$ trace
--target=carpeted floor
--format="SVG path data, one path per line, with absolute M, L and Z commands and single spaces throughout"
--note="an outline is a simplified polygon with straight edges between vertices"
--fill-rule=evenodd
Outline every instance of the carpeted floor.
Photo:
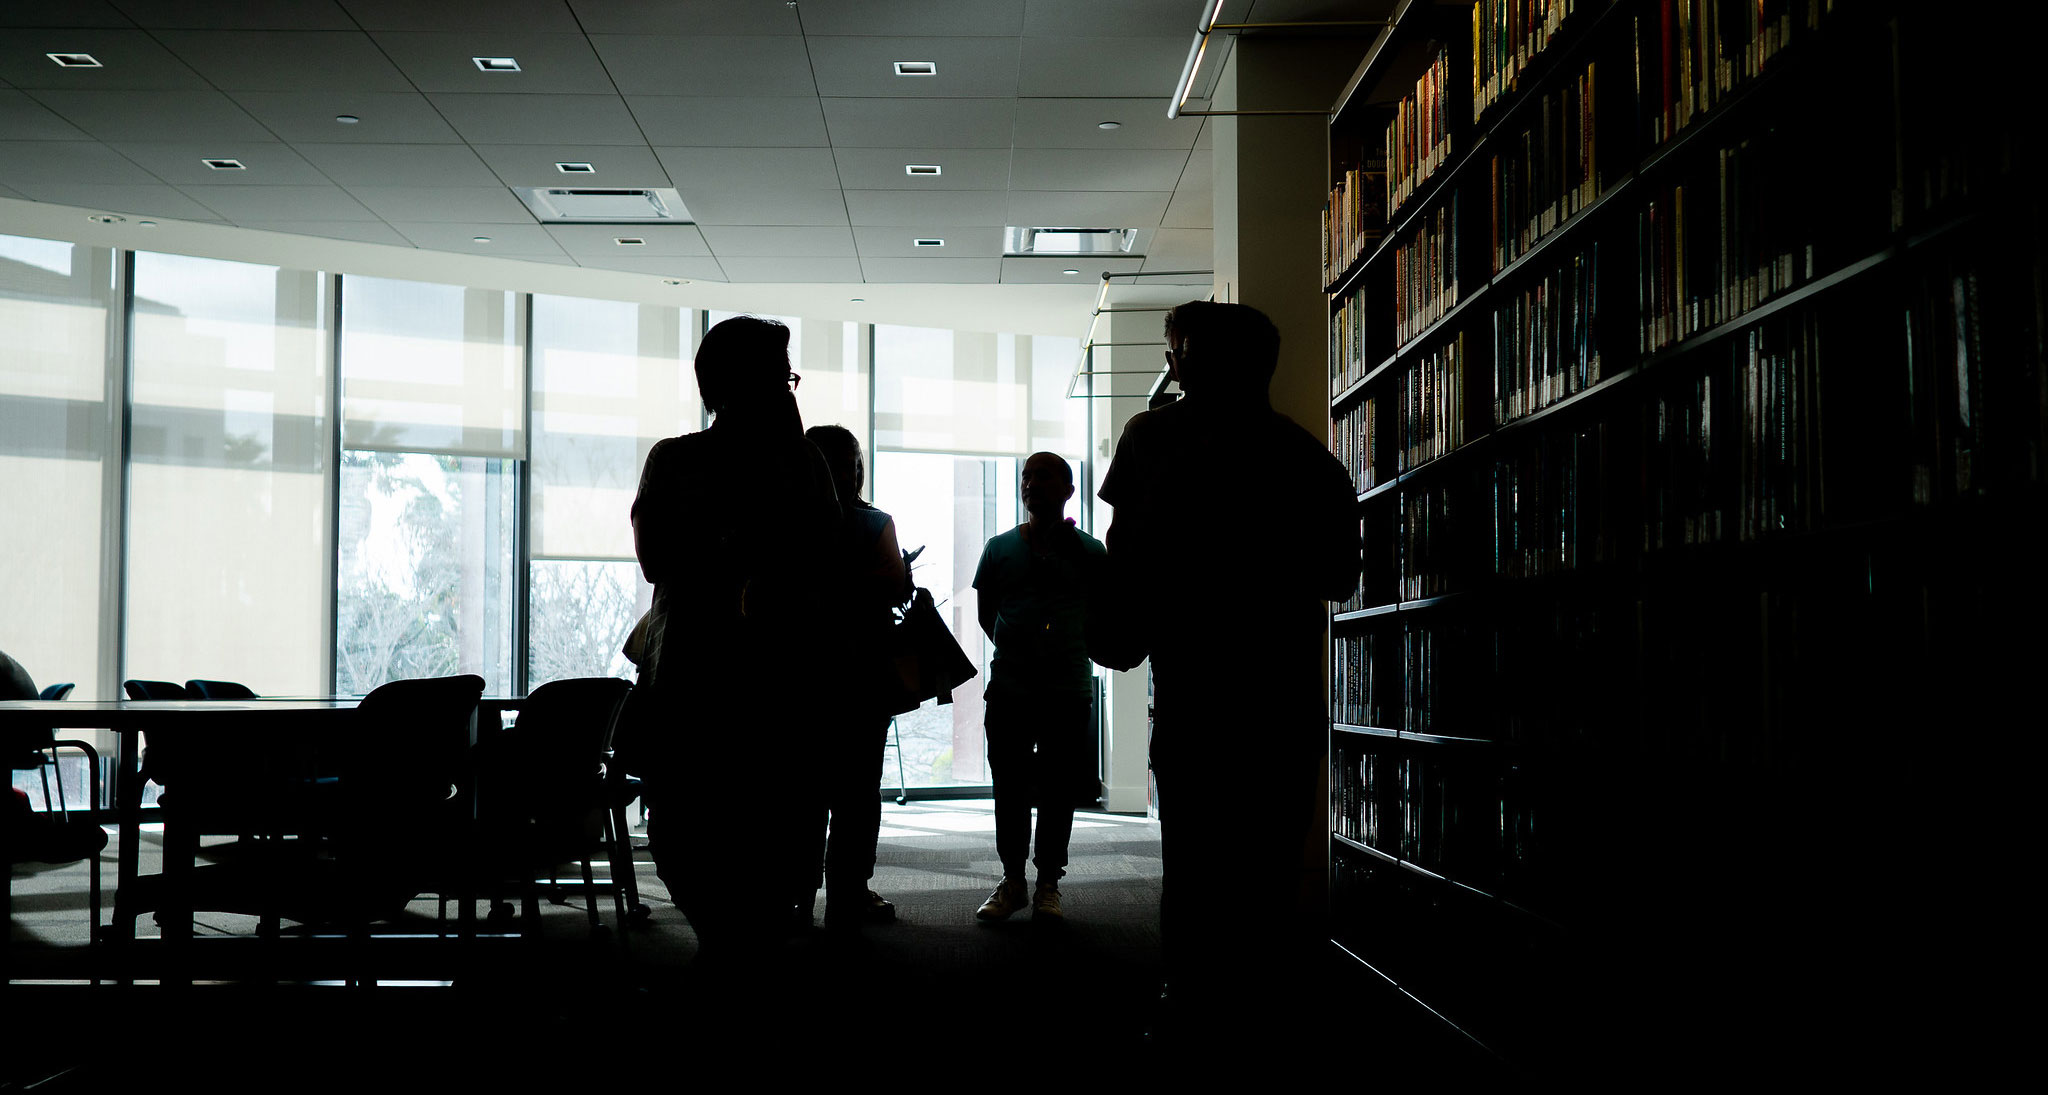
M 15 874 L 6 1013 L 46 1015 L 125 1032 L 75 1060 L 55 1047 L 29 1055 L 10 1053 L 0 1085 L 56 1078 L 37 1090 L 93 1090 L 187 1080 L 220 1090 L 274 1090 L 438 1079 L 524 1083 L 541 1078 L 683 1079 L 700 1062 L 813 1078 L 963 1069 L 980 1060 L 1132 1063 L 1143 1059 L 1160 977 L 1158 937 L 1159 847 L 1156 821 L 1086 812 L 1076 820 L 1062 922 L 979 924 L 972 915 L 999 875 L 987 800 L 885 805 L 874 887 L 897 903 L 898 920 L 846 933 L 812 928 L 742 969 L 698 963 L 695 936 L 665 895 L 643 850 L 638 875 L 651 922 L 592 939 L 580 901 L 547 904 L 540 939 L 490 939 L 468 950 L 452 974 L 445 943 L 380 949 L 374 989 L 337 983 L 353 969 L 344 939 L 256 941 L 251 918 L 202 913 L 193 952 L 206 974 L 237 979 L 178 988 L 49 983 L 84 971 L 85 871 L 82 864 Z M 411 928 L 433 932 L 434 901 L 409 909 Z M 161 837 L 147 833 L 141 869 L 155 871 Z M 111 892 L 114 848 L 102 860 Z M 747 818 L 735 817 L 734 838 L 744 840 Z M 613 908 L 601 899 L 600 914 L 610 927 Z

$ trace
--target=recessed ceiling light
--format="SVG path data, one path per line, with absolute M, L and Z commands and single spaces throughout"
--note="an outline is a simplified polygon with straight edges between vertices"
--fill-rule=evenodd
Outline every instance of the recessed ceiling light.
M 209 158 L 202 161 L 207 167 L 214 170 L 229 171 L 247 170 L 246 166 L 238 160 L 229 158 Z
M 595 166 L 588 162 L 556 162 L 555 166 L 559 172 L 567 174 L 595 174 Z
M 905 164 L 906 175 L 919 176 L 939 176 L 942 172 L 941 165 L 931 164 Z
M 850 302 L 859 303 L 864 302 L 864 298 L 849 298 Z
M 73 68 L 100 68 L 105 66 L 90 54 L 82 53 L 58 53 L 52 52 L 45 55 L 60 67 Z
M 158 222 L 151 220 L 143 220 L 138 222 L 138 226 L 142 228 L 153 228 L 158 226 Z
M 481 71 L 490 72 L 520 72 L 520 66 L 514 57 L 473 57 L 472 60 Z
M 895 74 L 902 76 L 936 76 L 936 63 L 929 61 L 896 61 L 894 65 Z
M 665 278 L 661 280 L 664 285 L 677 286 L 687 284 L 687 279 Z
M 336 116 L 334 120 L 339 124 L 350 125 L 358 124 L 360 121 L 360 117 L 350 114 L 341 114 Z
M 1070 268 L 1062 270 L 1063 275 L 1077 275 L 1081 272 L 1078 269 Z
M 106 214 L 89 214 L 86 219 L 95 223 L 108 224 L 121 223 L 125 221 L 124 217 L 118 215 Z
M 939 238 L 917 238 L 913 240 L 913 246 L 922 248 L 935 247 L 940 247 L 944 245 L 945 241 Z
M 482 244 L 487 244 L 493 241 L 491 237 L 479 235 L 472 237 L 472 242 Z
M 634 237 L 615 237 L 614 241 L 616 245 L 625 246 L 644 246 L 646 242 L 644 238 Z
M 1120 128 L 1121 123 L 1116 121 L 1104 121 L 1097 124 L 1100 130 L 1114 130 Z

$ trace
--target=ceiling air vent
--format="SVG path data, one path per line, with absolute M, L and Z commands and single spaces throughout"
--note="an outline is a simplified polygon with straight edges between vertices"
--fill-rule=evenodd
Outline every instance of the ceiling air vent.
M 45 55 L 60 67 L 73 68 L 99 68 L 104 66 L 98 60 L 88 53 L 60 53 L 52 52 Z
M 901 76 L 936 76 L 936 63 L 931 61 L 895 61 L 894 66 L 895 74 Z
M 543 187 L 539 188 L 515 188 L 514 192 L 542 223 L 689 223 L 691 218 L 674 188 L 623 188 Z
M 1012 256 L 1045 255 L 1075 255 L 1128 254 L 1136 241 L 1137 229 L 1062 227 L 1012 227 L 1005 228 L 1005 254 Z

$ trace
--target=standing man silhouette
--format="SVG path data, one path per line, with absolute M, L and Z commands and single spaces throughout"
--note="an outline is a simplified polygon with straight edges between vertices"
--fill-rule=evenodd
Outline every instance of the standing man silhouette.
M 1193 1021 L 1232 1014 L 1244 1023 L 1277 1022 L 1296 993 L 1286 979 L 1313 964 L 1326 936 L 1320 931 L 1322 854 L 1309 852 L 1313 834 L 1327 832 L 1327 805 L 1318 792 L 1326 742 L 1325 601 L 1346 599 L 1360 580 L 1361 546 L 1356 494 L 1346 471 L 1321 440 L 1271 408 L 1267 389 L 1278 361 L 1279 334 L 1266 315 L 1244 305 L 1189 301 L 1165 315 L 1166 361 L 1184 396 L 1175 403 L 1134 416 L 1125 427 L 1098 495 L 1115 508 L 1107 538 L 1114 601 L 1091 638 L 1091 653 L 1107 667 L 1127 670 L 1150 655 L 1155 698 L 1151 756 L 1162 826 L 1162 934 L 1175 1011 Z
M 1086 772 L 1094 690 L 1086 640 L 1088 623 L 1105 569 L 1105 546 L 1067 521 L 1062 512 L 1075 492 L 1071 466 L 1059 455 L 1039 451 L 1025 460 L 1019 481 L 1028 522 L 987 541 L 974 578 L 980 625 L 995 645 L 985 699 L 985 726 L 994 793 L 997 849 L 1004 876 L 975 916 L 982 921 L 1001 921 L 1029 904 L 1034 919 L 1056 920 L 1064 916 L 1058 884 L 1065 872 L 1075 807 Z M 1036 887 L 1028 899 L 1024 890 L 1025 865 L 1031 842 L 1031 809 L 1034 789 L 1038 801 Z

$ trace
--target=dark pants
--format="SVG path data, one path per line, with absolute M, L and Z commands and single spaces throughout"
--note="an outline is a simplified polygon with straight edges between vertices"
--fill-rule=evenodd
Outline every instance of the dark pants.
M 822 860 L 828 900 L 864 898 L 873 873 L 880 820 L 879 782 L 888 735 L 889 716 L 881 716 L 835 727 L 818 742 L 820 786 L 815 797 L 813 863 Z M 800 886 L 799 903 L 805 903 L 818 884 L 818 876 L 813 870 Z
M 1041 881 L 1056 881 L 1065 874 L 1075 806 L 1091 773 L 1085 771 L 1092 721 L 1092 699 L 1085 695 L 987 699 L 985 714 L 987 756 L 993 780 L 997 851 L 1006 877 L 1022 879 L 1031 843 L 1031 810 L 1034 796 L 1038 806 L 1036 856 L 1031 858 Z

